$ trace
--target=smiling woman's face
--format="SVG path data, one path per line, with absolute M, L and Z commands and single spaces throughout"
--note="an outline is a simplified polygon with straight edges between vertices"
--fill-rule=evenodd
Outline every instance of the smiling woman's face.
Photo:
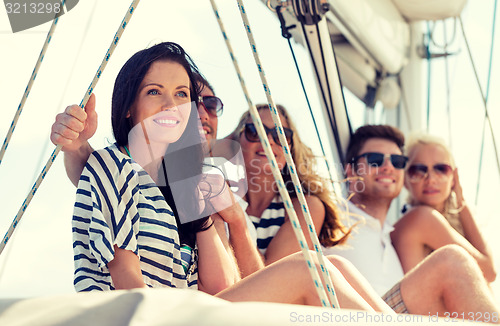
M 151 141 L 167 143 L 172 143 L 178 140 L 185 130 L 189 117 L 191 108 L 190 81 L 187 73 L 183 66 L 175 62 L 167 61 L 157 61 L 152 63 L 139 88 L 134 102 L 128 113 L 127 117 L 131 117 L 134 126 L 139 123 L 143 123 L 143 130 L 147 133 L 146 137 Z
M 446 150 L 442 146 L 435 144 L 418 144 L 410 154 L 409 159 L 408 166 L 417 165 L 422 165 L 428 167 L 428 175 L 417 182 L 409 182 L 408 172 L 405 176 L 405 185 L 409 191 L 413 200 L 420 204 L 427 205 L 442 211 L 445 202 L 450 195 L 453 184 L 453 178 L 452 174 L 445 175 L 441 174 L 432 168 L 437 164 L 445 164 L 453 167 L 450 156 Z

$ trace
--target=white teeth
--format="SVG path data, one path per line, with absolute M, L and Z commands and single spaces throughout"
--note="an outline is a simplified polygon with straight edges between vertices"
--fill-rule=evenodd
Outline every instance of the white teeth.
M 157 123 L 166 124 L 178 124 L 179 122 L 180 121 L 167 119 L 163 120 L 164 119 L 159 119 L 155 121 L 159 122 Z
M 203 133 L 206 135 L 209 133 L 205 130 L 203 130 Z

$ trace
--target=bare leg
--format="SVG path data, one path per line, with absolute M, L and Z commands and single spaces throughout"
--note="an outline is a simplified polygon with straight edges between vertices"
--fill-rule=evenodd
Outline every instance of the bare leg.
M 254 301 L 301 304 L 320 306 L 321 304 L 315 289 L 306 264 L 300 252 L 286 257 L 249 276 L 231 287 L 219 293 L 217 296 L 223 299 L 234 302 L 247 301 Z M 337 269 L 332 264 L 327 261 L 328 267 L 341 309 L 342 308 L 365 310 L 370 311 L 374 310 L 351 286 Z
M 363 299 L 372 307 L 377 311 L 382 312 L 391 313 L 395 313 L 376 292 L 369 283 L 355 267 L 351 262 L 344 258 L 339 256 L 326 256 L 330 261 L 342 274 L 346 280 Z
M 474 319 L 488 321 L 486 316 L 494 314 L 498 317 L 499 310 L 495 303 L 489 288 L 475 260 L 462 248 L 456 245 L 448 245 L 435 251 L 407 274 L 401 282 L 401 291 L 403 299 L 410 313 L 425 315 L 436 315 L 451 317 L 445 313 L 457 313 L 460 319 L 469 317 L 469 312 Z

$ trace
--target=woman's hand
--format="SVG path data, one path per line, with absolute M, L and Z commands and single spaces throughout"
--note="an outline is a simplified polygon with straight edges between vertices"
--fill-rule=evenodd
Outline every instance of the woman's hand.
M 245 216 L 243 210 L 236 200 L 229 186 L 222 175 L 218 174 L 207 174 L 204 175 L 204 180 L 200 184 L 200 190 L 210 210 L 208 213 L 213 214 L 217 213 L 224 221 L 230 225 L 236 223 L 245 223 Z
M 455 168 L 453 172 L 454 184 L 453 183 L 452 191 L 454 191 L 457 197 L 457 203 L 459 207 L 462 206 L 464 201 L 462 188 L 459 179 L 458 172 L 458 168 Z

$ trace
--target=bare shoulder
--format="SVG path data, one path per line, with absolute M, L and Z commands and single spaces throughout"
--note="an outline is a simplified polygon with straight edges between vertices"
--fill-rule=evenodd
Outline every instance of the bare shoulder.
M 420 227 L 426 228 L 430 227 L 444 218 L 437 210 L 429 206 L 424 205 L 420 205 L 414 207 L 408 212 L 404 214 L 401 218 L 395 225 L 396 228 L 402 225 L 410 225 L 415 228 Z
M 325 216 L 325 208 L 322 201 L 316 196 L 314 195 L 305 195 L 306 202 L 313 220 L 323 220 Z M 302 211 L 302 207 L 298 199 L 299 198 L 293 198 L 292 201 L 293 205 L 297 212 L 300 210 L 301 213 Z

